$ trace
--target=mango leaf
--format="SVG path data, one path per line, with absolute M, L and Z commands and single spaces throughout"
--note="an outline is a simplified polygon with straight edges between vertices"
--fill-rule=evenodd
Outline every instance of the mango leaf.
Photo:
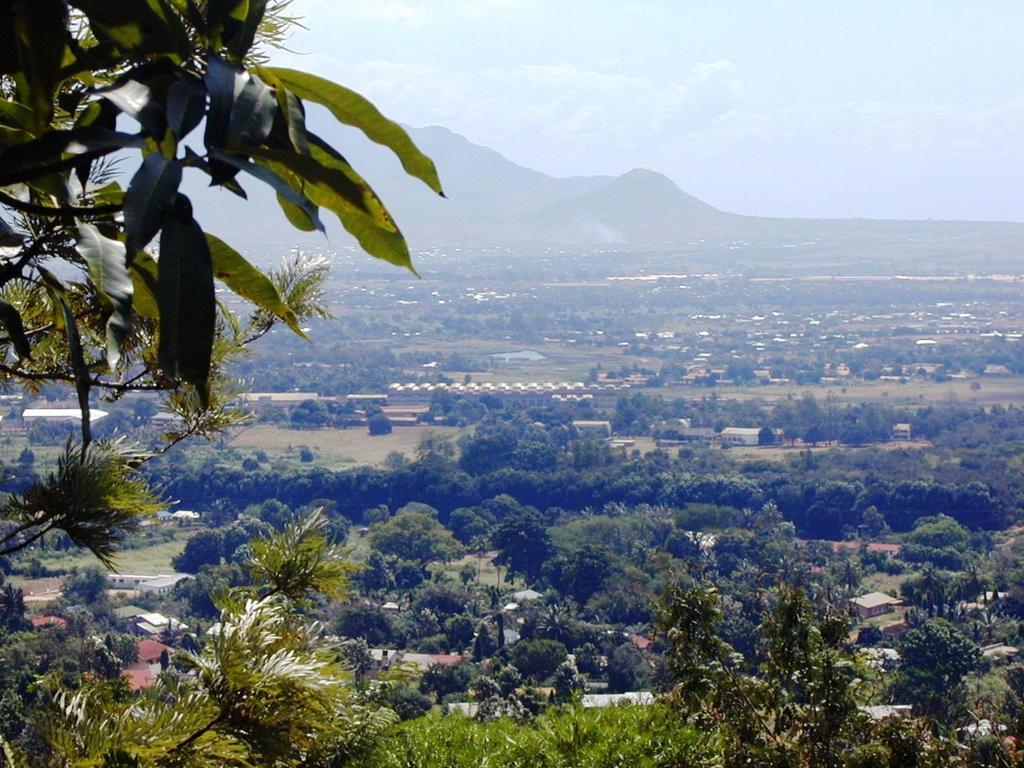
M 0 299 L 0 321 L 7 333 L 10 341 L 19 357 L 25 359 L 31 359 L 31 347 L 25 333 L 24 325 L 19 312 L 13 305 L 6 301 Z
M 225 40 L 225 44 L 228 49 L 236 58 L 241 59 L 246 55 L 253 45 L 259 27 L 263 19 L 268 4 L 267 0 L 249 0 L 246 17 L 241 27 L 231 40 Z
M 207 233 L 206 237 L 209 247 L 215 276 L 227 285 L 235 293 L 284 321 L 295 333 L 304 336 L 291 309 L 284 302 L 271 280 L 240 254 L 214 235 Z
M 404 129 L 396 123 L 386 118 L 366 99 L 357 93 L 318 76 L 287 68 L 273 67 L 258 67 L 254 70 L 269 82 L 274 79 L 281 83 L 300 98 L 321 104 L 329 109 L 336 119 L 345 124 L 358 128 L 370 139 L 391 149 L 398 157 L 407 173 L 421 180 L 437 193 L 443 196 L 442 187 L 433 162 L 419 150 Z
M 153 54 L 177 54 L 176 59 L 187 55 L 190 49 L 188 36 L 176 13 L 163 0 L 70 0 L 71 4 L 85 13 L 89 20 L 91 31 L 101 43 L 109 43 L 126 53 Z
M 76 320 L 67 298 L 63 285 L 47 270 L 38 268 L 45 287 L 53 302 L 58 326 L 64 329 L 69 348 L 69 361 L 75 380 L 75 386 L 82 418 L 81 423 L 83 449 L 91 443 L 91 426 L 89 396 L 91 388 L 91 376 L 86 363 Z
M 23 182 L 72 167 L 82 162 L 106 155 L 125 148 L 141 148 L 145 142 L 141 136 L 116 132 L 100 126 L 92 125 L 69 130 L 48 132 L 39 139 L 8 147 L 0 153 L 0 186 Z
M 178 194 L 173 210 L 161 230 L 157 297 L 160 317 L 158 362 L 165 375 L 172 379 L 183 379 L 197 387 L 203 407 L 209 406 L 209 377 L 216 319 L 216 304 L 211 256 L 204 233 L 192 216 L 191 205 L 186 196 Z
M 125 114 L 136 120 L 147 132 L 150 136 L 158 137 L 163 135 L 166 122 L 164 111 L 158 101 L 154 98 L 152 90 L 145 84 L 130 78 L 111 88 L 101 91 L 101 95 Z
M 297 230 L 310 232 L 317 230 L 317 225 L 307 214 L 303 209 L 295 205 L 280 194 L 276 194 L 276 199 L 282 211 L 288 220 Z
M 233 103 L 227 126 L 226 137 L 227 145 L 261 145 L 269 134 L 272 127 L 276 110 L 276 100 L 274 92 L 258 78 L 247 76 Z
M 221 163 L 230 165 L 246 172 L 271 186 L 282 197 L 295 206 L 299 208 L 312 223 L 317 231 L 326 231 L 319 217 L 317 205 L 305 196 L 296 191 L 282 176 L 270 168 L 252 162 L 245 158 L 239 157 L 215 150 L 211 150 L 210 155 Z
M 204 136 L 204 142 L 209 154 L 212 149 L 225 147 L 228 139 L 228 128 L 235 101 L 235 95 L 240 92 L 245 82 L 245 73 L 239 65 L 232 64 L 215 54 L 210 54 L 207 59 L 207 70 L 204 81 L 209 97 L 209 106 L 206 116 Z M 237 168 L 213 158 L 211 153 L 211 184 L 222 184 L 225 180 L 233 178 L 237 172 Z
M 94 225 L 79 223 L 77 249 L 86 262 L 91 279 L 98 291 L 106 316 L 106 358 L 109 369 L 114 369 L 119 362 L 121 346 L 128 330 L 134 288 L 126 263 L 126 247 L 120 241 L 105 237 Z
M 17 102 L 9 100 L 0 100 L 0 122 L 12 127 L 16 127 L 29 131 L 34 128 L 32 111 L 27 107 Z
M 179 140 L 196 128 L 203 118 L 206 108 L 206 90 L 201 82 L 190 77 L 184 77 L 171 84 L 168 90 L 166 106 L 167 119 L 170 129 Z
M 145 251 L 139 251 L 128 265 L 130 275 L 133 287 L 133 305 L 136 312 L 143 317 L 154 319 L 159 318 L 158 291 L 158 266 L 156 260 Z
M 28 86 L 28 94 L 36 129 L 40 131 L 48 125 L 53 115 L 53 101 L 60 78 L 60 70 L 64 55 L 67 17 L 67 6 L 64 0 L 33 0 L 18 3 L 15 24 L 16 37 L 24 75 Z
M 295 150 L 301 154 L 309 154 L 309 141 L 305 125 L 305 113 L 301 100 L 292 93 L 283 88 L 277 91 L 279 109 L 286 119 L 289 138 Z
M 175 160 L 169 160 L 161 154 L 154 152 L 147 156 L 132 179 L 124 196 L 124 212 L 127 252 L 129 260 L 155 237 L 168 213 L 174 204 L 182 176 L 182 166 Z
M 264 161 L 274 170 L 280 167 L 302 180 L 304 196 L 314 203 L 334 212 L 345 229 L 356 238 L 362 248 L 371 255 L 414 272 L 406 242 L 391 218 L 369 186 L 353 173 L 349 174 L 332 161 L 332 167 L 321 164 L 317 159 L 287 151 L 262 148 L 247 148 L 240 150 Z M 320 151 L 315 143 L 311 143 L 311 151 Z
M 225 46 L 242 31 L 248 12 L 249 0 L 208 0 L 206 8 L 206 20 L 207 34 L 213 47 Z

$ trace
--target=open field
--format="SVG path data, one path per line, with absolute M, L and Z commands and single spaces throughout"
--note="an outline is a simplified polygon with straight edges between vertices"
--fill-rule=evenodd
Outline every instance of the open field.
M 127 540 L 128 546 L 120 548 L 116 563 L 116 570 L 123 573 L 170 573 L 174 570 L 171 564 L 171 559 L 182 552 L 188 539 L 201 529 L 174 529 L 170 539 L 165 539 L 165 532 L 136 534 Z M 92 554 L 84 550 L 77 550 L 72 552 L 52 553 L 40 558 L 42 565 L 48 569 L 69 571 L 70 569 L 101 565 Z
M 507 570 L 494 563 L 494 559 L 497 555 L 496 551 L 468 554 L 456 560 L 446 563 L 432 563 L 429 569 L 435 573 L 441 573 L 455 581 L 459 581 L 463 568 L 468 565 L 472 567 L 475 573 L 472 583 L 476 583 L 486 586 L 496 586 L 506 590 L 525 588 L 525 582 L 515 577 L 509 578 Z
M 431 433 L 447 436 L 455 440 L 467 430 L 461 428 L 432 426 L 398 427 L 389 435 L 370 436 L 364 428 L 342 429 L 298 430 L 282 428 L 267 424 L 260 424 L 240 430 L 230 441 L 231 446 L 238 449 L 264 450 L 271 458 L 284 458 L 297 459 L 299 446 L 307 446 L 314 451 L 316 464 L 335 468 L 365 464 L 380 465 L 391 452 L 400 452 L 412 458 L 416 447 L 425 434 Z

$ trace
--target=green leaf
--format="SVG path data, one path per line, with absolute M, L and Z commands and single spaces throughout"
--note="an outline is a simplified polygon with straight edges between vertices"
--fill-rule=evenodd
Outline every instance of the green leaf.
M 249 7 L 249 0 L 208 0 L 206 11 L 206 26 L 211 45 L 215 47 L 229 47 L 229 42 L 241 32 L 244 26 Z
M 94 225 L 79 223 L 77 249 L 87 264 L 90 276 L 99 293 L 106 316 L 106 358 L 109 369 L 114 369 L 119 362 L 121 346 L 128 330 L 133 294 L 133 284 L 126 265 L 126 247 L 120 241 L 104 237 Z
M 393 264 L 413 270 L 407 244 L 390 216 L 368 184 L 357 175 L 340 156 L 329 155 L 315 142 L 311 142 L 311 151 L 323 157 L 330 165 L 321 164 L 318 157 L 300 155 L 290 151 L 261 148 L 248 148 L 240 150 L 264 161 L 274 170 L 283 169 L 302 181 L 304 196 L 314 203 L 335 213 L 346 230 L 355 236 L 362 248 L 372 255 Z
M 236 93 L 240 92 L 244 84 L 244 71 L 238 66 L 227 62 L 216 54 L 209 54 L 207 61 L 207 69 L 204 80 L 209 97 L 209 106 L 205 120 L 204 143 L 211 158 L 211 184 L 218 185 L 238 174 L 236 167 L 213 158 L 211 150 L 226 147 L 228 135 L 228 128 L 234 105 Z
M 317 206 L 305 196 L 296 191 L 280 174 L 268 167 L 254 163 L 245 158 L 233 156 L 216 150 L 211 150 L 210 156 L 223 164 L 229 165 L 244 171 L 271 186 L 281 196 L 300 209 L 307 218 L 313 223 L 316 230 L 323 232 L 324 226 L 318 215 Z
M 164 111 L 160 104 L 154 99 L 152 90 L 145 84 L 130 78 L 124 80 L 112 88 L 102 91 L 101 95 L 122 112 L 136 120 L 147 132 L 150 136 L 158 138 L 163 135 L 166 122 Z
M 67 17 L 67 6 L 64 0 L 32 0 L 17 4 L 15 27 L 19 53 L 28 88 L 28 101 L 34 116 L 35 127 L 40 132 L 49 124 L 53 114 L 53 101 L 60 79 L 60 69 L 64 54 Z
M 236 251 L 214 235 L 207 233 L 206 237 L 209 247 L 215 276 L 223 282 L 238 295 L 279 318 L 298 334 L 304 336 L 291 309 L 285 304 L 271 280 Z
M 247 12 L 244 22 L 239 30 L 232 40 L 225 41 L 228 48 L 237 59 L 243 59 L 252 47 L 260 25 L 266 12 L 268 0 L 249 0 Z
M 128 265 L 133 287 L 133 303 L 135 311 L 141 316 L 152 319 L 159 318 L 158 291 L 158 266 L 156 260 L 144 251 L 139 251 Z
M 91 441 L 91 423 L 89 398 L 91 387 L 91 376 L 86 363 L 76 320 L 63 288 L 52 275 L 44 272 L 44 280 L 51 297 L 60 313 L 69 348 L 69 360 L 75 379 L 75 386 L 82 418 L 81 428 L 83 450 Z
M 303 209 L 294 204 L 278 193 L 276 199 L 280 207 L 288 220 L 293 226 L 301 231 L 305 231 L 309 232 L 317 230 L 317 225 L 307 214 Z
M 17 102 L 9 100 L 0 100 L 0 122 L 12 127 L 16 127 L 26 130 L 31 130 L 34 128 L 32 111 L 25 106 Z
M 185 196 L 179 194 L 173 209 L 161 231 L 157 298 L 160 312 L 160 330 L 158 358 L 161 369 L 170 379 L 183 379 L 197 387 L 204 408 L 209 405 L 209 377 L 216 319 L 216 304 L 211 256 L 205 235 L 192 216 L 191 205 Z
M 128 148 L 141 148 L 146 143 L 141 136 L 116 132 L 100 126 L 92 125 L 61 131 L 50 131 L 38 139 L 9 147 L 0 152 L 0 187 L 27 181 L 72 167 L 82 162 Z
M 24 325 L 19 312 L 13 305 L 6 301 L 0 299 L 0 323 L 4 328 L 19 357 L 26 360 L 31 358 L 31 347 L 25 333 Z
M 421 180 L 437 193 L 443 195 L 442 187 L 433 162 L 419 150 L 404 129 L 396 123 L 386 118 L 366 99 L 357 93 L 318 76 L 291 69 L 275 67 L 260 68 L 255 71 L 269 83 L 280 82 L 300 98 L 321 104 L 329 109 L 336 119 L 345 124 L 358 128 L 373 141 L 388 147 L 397 155 L 407 173 Z
M 206 91 L 201 81 L 196 80 L 189 77 L 184 77 L 171 84 L 168 90 L 166 106 L 168 124 L 175 136 L 179 139 L 183 138 L 199 125 L 204 115 L 206 108 Z
M 71 0 L 71 4 L 85 13 L 89 20 L 91 31 L 101 43 L 109 43 L 126 53 L 153 54 L 177 54 L 177 59 L 190 53 L 190 45 L 186 31 L 178 17 L 168 5 L 160 0 Z
M 226 134 L 227 145 L 261 145 L 269 134 L 272 127 L 277 106 L 274 92 L 258 78 L 245 76 L 242 88 L 238 92 L 231 109 Z
M 133 177 L 125 194 L 124 203 L 124 213 L 127 251 L 129 260 L 154 238 L 175 202 L 177 192 L 182 176 L 182 166 L 175 160 L 169 160 L 161 154 L 156 152 L 149 154 Z
M 305 113 L 302 103 L 299 98 L 282 86 L 276 89 L 279 113 L 283 116 L 286 122 L 289 140 L 296 151 L 302 154 L 309 154 L 309 142 L 305 124 Z

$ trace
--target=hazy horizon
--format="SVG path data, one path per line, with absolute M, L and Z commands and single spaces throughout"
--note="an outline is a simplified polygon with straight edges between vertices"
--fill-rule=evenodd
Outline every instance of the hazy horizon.
M 370 5 L 298 0 L 291 7 L 309 29 L 297 31 L 287 44 L 300 54 L 275 53 L 274 61 L 316 71 L 364 93 L 393 118 L 415 126 L 441 125 L 516 162 L 554 176 L 619 174 L 639 166 L 665 173 L 686 191 L 723 210 L 762 216 L 1024 221 L 1024 91 L 1008 73 L 1024 70 L 1024 53 L 1015 36 L 1024 23 L 1024 7 L 1007 2 L 933 4 L 919 0 L 894 7 L 878 1 L 847 7 L 791 1 L 769 4 L 738 2 L 726 12 L 720 4 L 649 2 L 573 4 L 532 0 L 381 0 Z

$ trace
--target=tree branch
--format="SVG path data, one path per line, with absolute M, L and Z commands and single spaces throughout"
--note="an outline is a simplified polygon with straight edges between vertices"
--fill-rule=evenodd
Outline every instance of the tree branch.
M 119 212 L 123 209 L 123 204 L 108 204 L 96 206 L 46 206 L 22 201 L 0 190 L 0 203 L 18 211 L 32 215 L 56 217 L 67 216 L 90 216 L 107 215 Z
M 4 557 L 19 551 L 29 546 L 39 539 L 44 535 L 54 528 L 54 523 L 50 522 L 40 530 L 23 540 L 0 550 L 0 557 Z

